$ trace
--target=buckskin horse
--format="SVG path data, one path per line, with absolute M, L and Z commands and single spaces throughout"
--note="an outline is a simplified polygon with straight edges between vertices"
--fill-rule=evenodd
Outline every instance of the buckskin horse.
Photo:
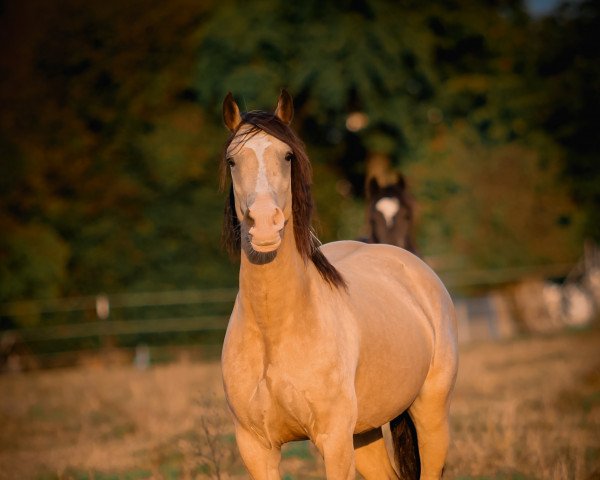
M 223 158 L 223 181 L 231 178 L 224 222 L 224 241 L 230 250 L 241 252 L 238 295 L 230 318 L 222 352 L 222 371 L 227 401 L 233 417 L 237 444 L 247 469 L 255 480 L 278 479 L 282 444 L 309 438 L 323 456 L 327 479 L 355 479 L 355 467 L 366 479 L 440 478 L 449 446 L 448 412 L 458 364 L 456 322 L 452 301 L 441 281 L 425 263 L 406 250 L 389 245 L 342 241 L 321 245 L 311 227 L 311 168 L 304 146 L 289 125 L 293 116 L 292 96 L 282 90 L 275 112 L 253 111 L 242 114 L 230 93 L 223 102 L 223 119 L 231 134 Z M 393 469 L 385 447 L 381 426 L 390 421 L 398 472 Z

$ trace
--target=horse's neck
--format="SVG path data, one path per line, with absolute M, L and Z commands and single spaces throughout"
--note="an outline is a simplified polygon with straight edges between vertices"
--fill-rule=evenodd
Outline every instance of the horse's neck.
M 310 267 L 312 263 L 303 260 L 296 247 L 292 223 L 290 219 L 275 259 L 268 263 L 260 265 L 251 262 L 244 251 L 242 254 L 240 272 L 240 294 L 239 298 L 244 314 L 248 321 L 255 323 L 263 330 L 274 330 L 285 328 L 287 320 L 293 320 L 293 315 L 303 311 L 310 300 L 309 292 L 315 275 L 315 269 Z

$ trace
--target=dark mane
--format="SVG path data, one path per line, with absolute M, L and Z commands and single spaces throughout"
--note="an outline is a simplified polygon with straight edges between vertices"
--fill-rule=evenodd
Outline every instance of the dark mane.
M 311 226 L 313 210 L 313 201 L 311 192 L 312 176 L 312 168 L 303 143 L 293 130 L 274 114 L 262 111 L 252 111 L 242 114 L 242 121 L 226 142 L 220 167 L 221 187 L 225 188 L 229 176 L 226 158 L 226 151 L 239 130 L 244 125 L 252 125 L 252 129 L 245 134 L 250 136 L 260 131 L 264 132 L 277 138 L 288 145 L 293 151 L 295 158 L 292 162 L 292 192 L 293 202 L 292 209 L 294 233 L 297 248 L 304 261 L 312 261 L 322 277 L 326 281 L 332 286 L 346 288 L 346 282 L 336 268 L 328 261 L 319 248 L 320 243 Z M 225 208 L 222 235 L 222 242 L 231 255 L 238 255 L 241 247 L 240 224 L 235 211 L 233 188 L 230 186 Z

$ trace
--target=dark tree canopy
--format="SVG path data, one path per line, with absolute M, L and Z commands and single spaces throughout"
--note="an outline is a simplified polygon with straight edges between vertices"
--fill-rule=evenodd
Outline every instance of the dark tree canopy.
M 0 23 L 0 232 L 0 301 L 127 290 L 155 290 L 235 284 L 235 270 L 219 246 L 223 195 L 217 191 L 217 162 L 227 134 L 221 123 L 220 106 L 227 91 L 233 92 L 242 109 L 273 108 L 270 103 L 284 86 L 294 95 L 296 114 L 293 125 L 305 142 L 315 170 L 315 193 L 322 240 L 359 237 L 364 215 L 362 188 L 370 154 L 384 155 L 405 174 L 417 202 L 418 243 L 425 257 L 446 259 L 438 264 L 481 268 L 574 261 L 586 236 L 599 239 L 599 164 L 593 139 L 598 127 L 598 52 L 594 42 L 598 26 L 598 2 L 577 2 L 541 19 L 530 18 L 520 1 L 402 1 L 286 2 L 278 0 L 199 2 L 191 0 L 136 2 L 16 2 L 3 2 Z

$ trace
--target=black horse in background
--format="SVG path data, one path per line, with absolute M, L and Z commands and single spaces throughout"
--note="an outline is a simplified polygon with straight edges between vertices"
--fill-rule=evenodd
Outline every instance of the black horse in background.
M 376 178 L 372 178 L 368 183 L 367 196 L 368 201 L 367 212 L 368 238 L 365 240 L 369 243 L 383 243 L 398 246 L 418 255 L 413 236 L 413 202 L 409 194 L 404 177 L 400 174 L 395 184 L 380 186 Z

